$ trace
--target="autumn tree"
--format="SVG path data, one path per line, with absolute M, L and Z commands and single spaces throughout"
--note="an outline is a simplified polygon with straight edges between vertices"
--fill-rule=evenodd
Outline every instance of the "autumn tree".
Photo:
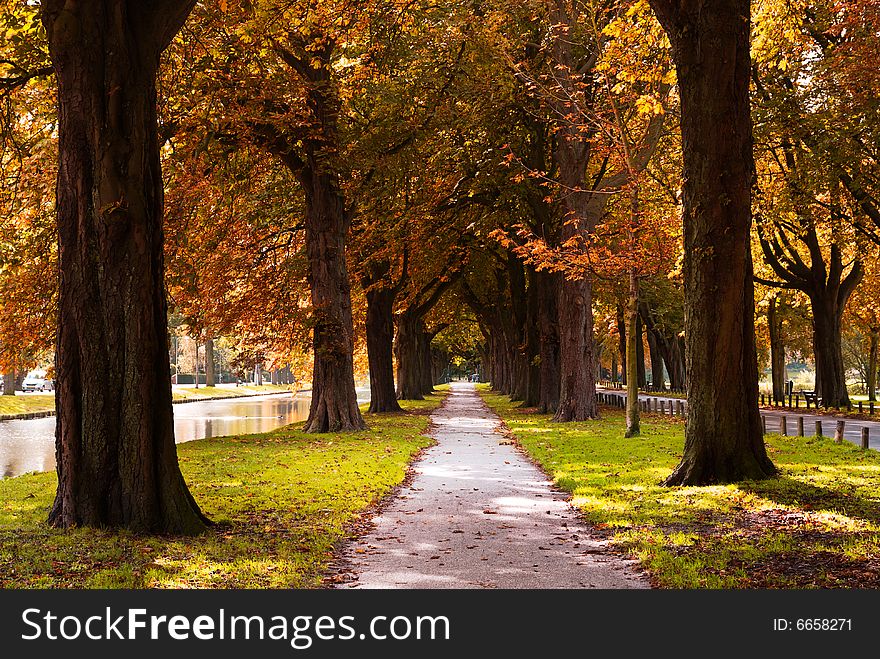
M 586 252 L 611 198 L 629 186 L 634 173 L 645 168 L 662 135 L 663 112 L 644 112 L 647 121 L 631 120 L 640 113 L 637 107 L 653 108 L 651 84 L 664 80 L 662 57 L 655 58 L 662 45 L 649 24 L 646 28 L 635 4 L 628 11 L 596 4 L 549 2 L 530 7 L 532 14 L 542 17 L 541 23 L 530 18 L 526 44 L 506 43 L 506 53 L 515 79 L 531 102 L 523 122 L 529 136 L 518 148 L 511 143 L 507 159 L 514 183 L 536 182 L 538 195 L 523 194 L 528 214 L 520 214 L 526 221 L 496 233 L 535 273 L 528 278 L 536 284 L 527 288 L 537 301 L 551 299 L 555 305 L 551 315 L 539 314 L 539 332 L 525 332 L 540 344 L 540 375 L 541 409 L 553 408 L 558 421 L 583 420 L 597 415 L 595 396 L 595 348 L 593 344 L 592 289 L 590 269 L 568 267 L 567 256 Z M 628 65 L 612 84 L 615 88 L 628 90 L 625 105 L 619 109 L 620 119 L 628 123 L 629 162 L 625 158 L 614 130 L 607 129 L 615 124 L 613 104 L 609 102 L 603 80 L 606 54 L 635 34 L 640 35 L 660 66 L 649 65 L 650 81 Z M 556 380 L 560 384 L 555 396 L 546 395 L 547 387 L 553 388 Z M 554 371 L 545 372 L 545 365 L 554 365 Z M 636 60 L 645 53 L 637 49 Z
M 870 173 L 870 161 L 857 155 L 859 138 L 851 139 L 851 113 L 867 119 L 849 100 L 842 99 L 836 63 L 845 69 L 847 64 L 838 59 L 835 49 L 853 41 L 851 35 L 837 37 L 831 27 L 835 22 L 821 5 L 802 8 L 804 12 L 792 13 L 794 8 L 778 8 L 775 14 L 769 6 L 760 13 L 754 74 L 757 127 L 760 138 L 757 206 L 759 213 L 756 227 L 762 255 L 772 270 L 772 280 L 777 287 L 802 291 L 810 300 L 813 319 L 813 348 L 816 366 L 816 389 L 826 407 L 848 406 L 849 402 L 841 344 L 841 320 L 848 301 L 864 273 L 860 257 L 870 236 L 870 200 L 852 195 L 854 176 L 863 182 Z M 849 130 L 841 130 L 834 118 L 849 126 Z M 871 121 L 861 122 L 870 130 Z
M 750 59 L 749 42 L 751 9 L 748 0 L 711 0 L 698 6 L 676 0 L 649 0 L 669 38 L 676 67 L 681 108 L 681 130 L 683 161 L 684 284 L 686 361 L 689 406 L 684 455 L 680 464 L 666 481 L 667 485 L 698 485 L 771 477 L 776 471 L 766 452 L 758 407 L 758 380 L 754 322 L 754 291 L 750 236 L 752 223 L 751 200 L 754 166 L 749 94 Z
M 833 227 L 841 218 L 833 218 L 823 229 L 810 209 L 811 203 L 796 204 L 796 209 L 787 213 L 777 209 L 772 220 L 764 215 L 757 223 L 759 238 L 764 258 L 771 267 L 776 279 L 761 282 L 775 287 L 802 291 L 810 298 L 813 321 L 813 349 L 816 366 L 816 389 L 825 407 L 849 406 L 849 401 L 841 343 L 841 321 L 848 301 L 863 276 L 862 264 L 858 257 L 847 253 L 846 245 L 852 239 L 842 238 L 839 227 Z M 787 175 L 782 172 L 778 177 L 784 180 Z
M 125 0 L 72 4 L 54 0 L 41 2 L 43 23 L 58 86 L 59 173 L 57 191 L 57 224 L 61 273 L 57 351 L 57 456 L 58 490 L 49 521 L 56 526 L 124 527 L 139 532 L 198 533 L 207 523 L 186 486 L 178 466 L 174 436 L 167 348 L 167 307 L 164 288 L 163 191 L 156 109 L 156 79 L 160 57 L 187 17 L 195 3 L 160 0 L 146 5 Z

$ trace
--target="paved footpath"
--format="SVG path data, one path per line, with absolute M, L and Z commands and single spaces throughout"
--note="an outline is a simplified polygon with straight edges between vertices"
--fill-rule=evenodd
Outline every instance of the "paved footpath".
M 438 444 L 427 450 L 415 467 L 414 479 L 374 520 L 374 531 L 350 544 L 342 561 L 355 580 L 339 587 L 388 588 L 649 588 L 646 578 L 635 570 L 635 563 L 609 553 L 601 542 L 591 539 L 590 530 L 566 501 L 566 496 L 554 490 L 545 475 L 529 461 L 497 430 L 501 420 L 488 409 L 471 384 L 456 383 L 443 405 L 434 413 L 432 434 Z

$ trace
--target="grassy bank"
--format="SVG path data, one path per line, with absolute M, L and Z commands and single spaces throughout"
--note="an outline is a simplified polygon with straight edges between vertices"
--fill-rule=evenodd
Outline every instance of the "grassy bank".
M 322 574 L 338 545 L 361 514 L 403 482 L 410 459 L 431 441 L 423 435 L 429 426 L 429 414 L 442 400 L 440 393 L 420 402 L 407 402 L 404 414 L 366 416 L 370 429 L 362 433 L 310 435 L 298 431 L 299 424 L 264 434 L 197 441 L 178 446 L 182 471 L 197 501 L 217 526 L 198 538 L 153 538 L 85 529 L 65 531 L 48 528 L 45 521 L 56 486 L 55 474 L 31 475 L 0 481 L 0 587 L 79 588 L 304 588 L 321 586 Z
M 54 394 L 28 394 L 30 395 L 0 396 L 0 415 L 9 415 L 46 412 L 54 411 L 55 401 Z
M 683 446 L 683 427 L 680 421 L 644 414 L 642 438 L 623 439 L 624 418 L 620 410 L 604 409 L 601 421 L 572 424 L 553 424 L 548 416 L 524 412 L 505 398 L 482 390 L 485 400 L 501 416 L 519 443 L 552 477 L 561 488 L 573 494 L 573 502 L 614 546 L 639 558 L 657 586 L 676 588 L 880 588 L 880 454 L 826 439 L 768 436 L 768 451 L 781 472 L 779 479 L 712 487 L 663 488 L 660 484 L 678 462 Z
M 295 387 L 291 385 L 274 385 L 269 384 L 260 386 L 218 387 L 207 387 L 203 386 L 197 387 L 173 388 L 173 397 L 175 401 L 188 400 L 204 400 L 229 397 L 281 393 L 294 391 Z

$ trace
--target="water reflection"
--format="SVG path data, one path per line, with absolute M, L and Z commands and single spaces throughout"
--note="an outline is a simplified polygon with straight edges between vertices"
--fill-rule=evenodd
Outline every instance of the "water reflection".
M 176 442 L 180 443 L 206 438 L 267 432 L 279 427 L 303 420 L 308 416 L 310 399 L 301 395 L 294 398 L 288 394 L 252 398 L 180 404 L 174 406 Z M 51 471 L 55 469 L 55 448 L 54 444 L 55 418 L 0 422 L 0 478 L 8 478 L 31 472 Z M 369 390 L 358 389 L 359 402 L 369 401 Z

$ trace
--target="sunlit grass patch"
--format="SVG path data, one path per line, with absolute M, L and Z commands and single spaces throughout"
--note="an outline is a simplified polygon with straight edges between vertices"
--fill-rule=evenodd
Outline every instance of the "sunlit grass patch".
M 294 385 L 275 385 L 267 384 L 260 386 L 244 385 L 237 387 L 207 387 L 203 385 L 197 388 L 193 385 L 192 387 L 176 387 L 173 391 L 173 397 L 175 401 L 190 400 L 207 400 L 217 398 L 228 398 L 233 397 L 266 394 L 274 394 L 297 391 Z
M 621 409 L 602 409 L 602 420 L 570 424 L 553 423 L 550 416 L 524 412 L 503 396 L 493 394 L 483 387 L 480 394 L 503 419 L 523 449 L 542 465 L 560 488 L 572 493 L 572 502 L 597 529 L 621 550 L 639 558 L 657 586 L 673 588 L 701 588 L 880 587 L 880 454 L 845 443 L 839 446 L 829 439 L 767 436 L 768 450 L 781 473 L 777 479 L 724 486 L 668 488 L 661 485 L 676 465 L 683 449 L 683 425 L 680 420 L 651 414 L 642 415 L 642 437 L 624 439 L 625 422 Z
M 11 415 L 32 413 L 49 412 L 54 410 L 55 406 L 55 399 L 54 394 L 31 394 L 27 395 L 22 395 L 10 396 L 0 395 L 0 415 Z
M 440 393 L 423 401 L 403 402 L 405 412 L 386 415 L 365 415 L 370 430 L 357 433 L 316 435 L 299 432 L 299 424 L 263 434 L 202 440 L 178 445 L 181 468 L 197 503 L 216 524 L 206 534 L 195 538 L 149 537 L 91 529 L 58 530 L 49 528 L 45 522 L 57 482 L 54 474 L 29 475 L 0 481 L 0 588 L 319 588 L 324 572 L 339 542 L 349 535 L 352 521 L 403 481 L 412 456 L 432 441 L 424 435 L 429 425 L 429 413 L 443 400 Z

